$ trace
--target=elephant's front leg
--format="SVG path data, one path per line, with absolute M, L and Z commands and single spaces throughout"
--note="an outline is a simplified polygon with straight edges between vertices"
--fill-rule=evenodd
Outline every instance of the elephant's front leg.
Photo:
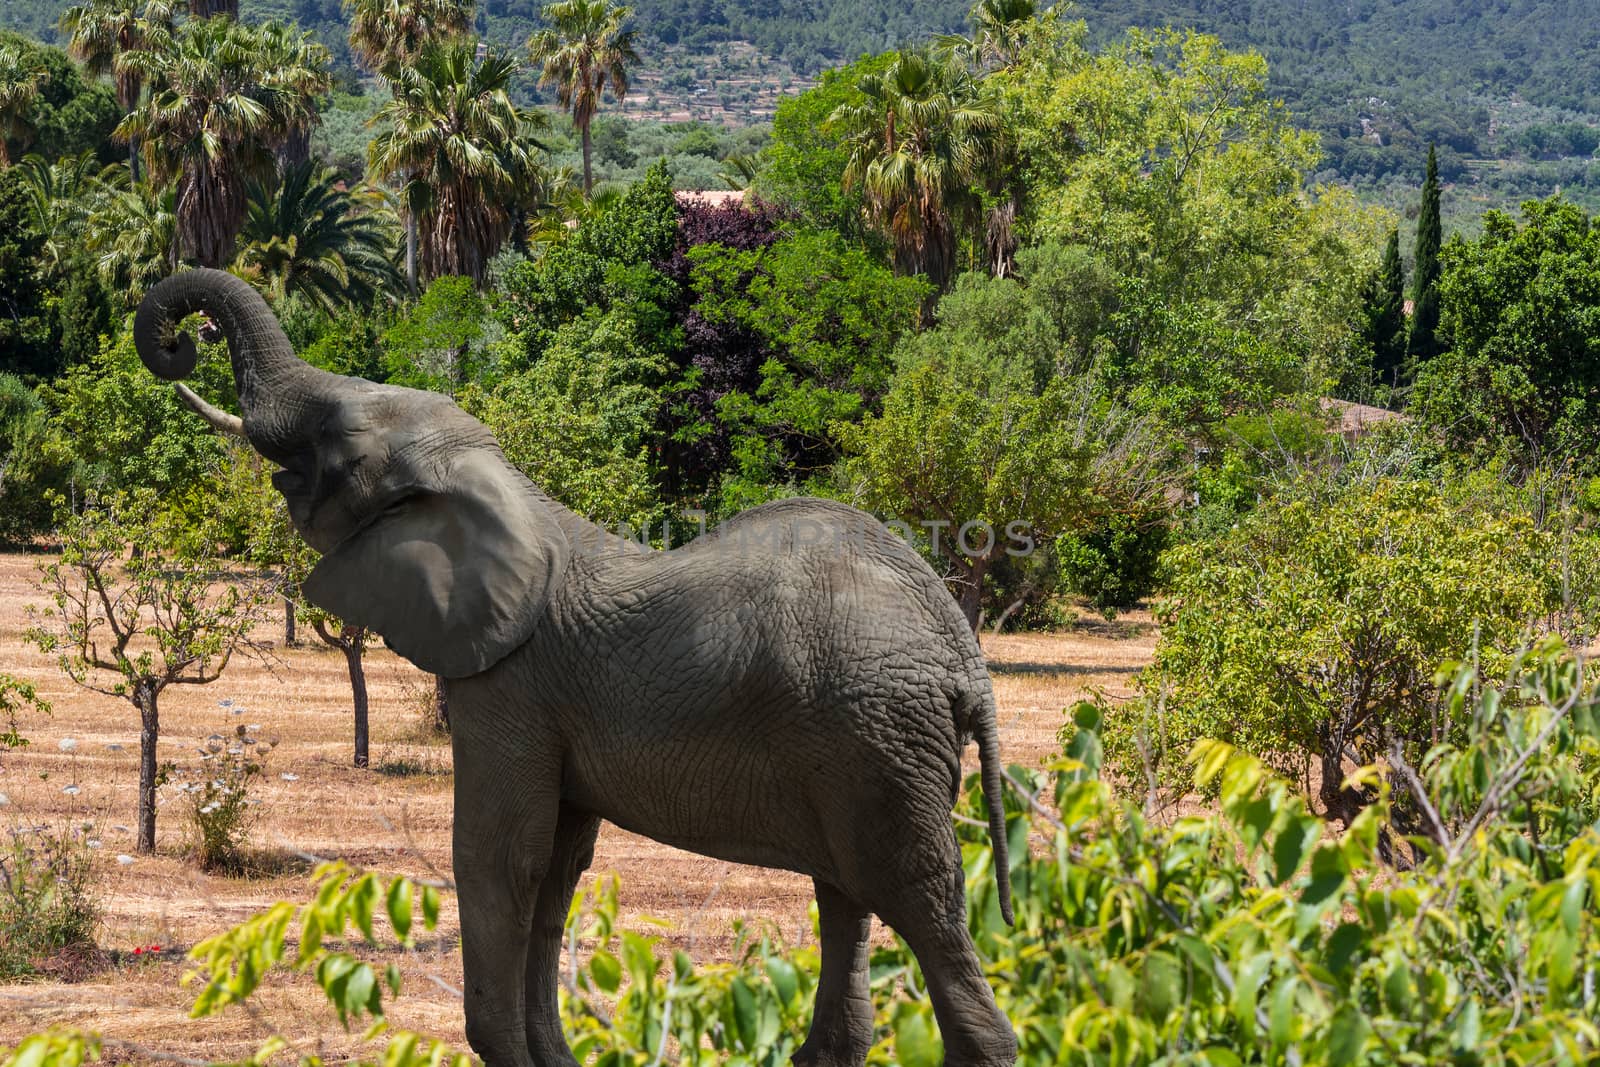
M 529 1046 L 534 1062 L 541 1067 L 578 1067 L 564 1036 L 559 1010 L 560 958 L 568 912 L 577 882 L 592 860 L 600 818 L 563 807 L 557 826 L 550 862 L 538 889 L 526 969 L 526 1015 Z
M 531 1056 L 526 1023 L 525 981 L 535 901 L 551 857 L 559 809 L 559 753 L 526 750 L 511 756 L 503 738 L 473 739 L 470 726 L 462 725 L 453 736 L 455 767 L 454 872 L 458 890 L 462 936 L 466 1030 L 470 1045 L 489 1067 L 544 1067 Z

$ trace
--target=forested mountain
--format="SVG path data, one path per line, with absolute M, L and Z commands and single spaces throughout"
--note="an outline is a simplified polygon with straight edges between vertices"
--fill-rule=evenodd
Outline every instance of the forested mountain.
M 1299 122 L 1323 135 L 1322 179 L 1345 182 L 1396 207 L 1413 200 L 1430 143 L 1437 143 L 1443 180 L 1473 187 L 1459 205 L 1473 217 L 1481 209 L 1560 191 L 1590 206 L 1600 204 L 1600 64 L 1600 14 L 1590 0 L 1107 0 L 1081 0 L 1063 9 L 1101 43 L 1117 39 L 1130 27 L 1191 27 L 1216 34 L 1231 48 L 1255 48 L 1269 60 L 1273 90 L 1283 96 Z M 642 56 L 631 116 L 748 125 L 769 119 L 773 102 L 827 67 L 966 25 L 969 0 L 633 0 Z M 286 17 L 314 30 L 336 55 L 349 62 L 340 0 L 243 0 L 244 18 Z M 474 28 L 490 41 L 519 48 L 537 24 L 539 0 L 480 0 Z M 0 26 L 56 40 L 55 19 L 68 0 L 0 0 Z M 521 97 L 542 98 L 528 78 L 515 88 Z

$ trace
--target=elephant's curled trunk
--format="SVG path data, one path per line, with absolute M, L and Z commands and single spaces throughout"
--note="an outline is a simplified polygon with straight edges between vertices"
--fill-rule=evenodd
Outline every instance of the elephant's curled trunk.
M 243 428 L 258 451 L 277 462 L 298 435 L 292 418 L 316 393 L 312 379 L 319 373 L 296 357 L 276 318 L 258 292 L 242 279 L 223 271 L 201 268 L 170 276 L 153 286 L 141 301 L 134 320 L 134 342 L 141 359 L 156 376 L 173 381 L 191 376 L 197 363 L 194 338 L 177 330 L 178 324 L 191 313 L 205 312 L 220 329 L 227 340 L 240 404 L 244 413 Z M 217 425 L 212 415 L 186 398 L 185 402 Z

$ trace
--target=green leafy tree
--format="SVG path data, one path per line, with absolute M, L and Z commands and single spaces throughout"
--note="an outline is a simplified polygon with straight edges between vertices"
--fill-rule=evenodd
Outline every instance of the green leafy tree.
M 532 135 L 541 126 L 538 114 L 515 106 L 507 92 L 517 65 L 513 57 L 491 53 L 477 62 L 471 41 L 427 44 L 414 62 L 392 72 L 393 97 L 373 121 L 380 131 L 369 147 L 369 165 L 374 175 L 402 181 L 401 202 L 408 220 L 415 219 L 418 245 L 414 268 L 408 251 L 408 275 L 414 291 L 416 276 L 429 279 L 453 273 L 482 281 L 489 261 L 507 239 L 522 208 L 536 192 L 541 176 L 534 157 L 539 148 Z
M 13 141 L 7 148 L 13 159 L 30 150 L 50 161 L 91 151 L 104 163 L 115 158 L 108 139 L 122 115 L 111 87 L 85 77 L 66 52 L 4 29 L 0 29 L 0 49 L 15 47 L 23 59 L 24 68 L 44 69 L 45 75 L 25 113 L 26 139 Z
M 1498 211 L 1484 215 L 1482 236 L 1472 241 L 1455 239 L 1443 250 L 1438 287 L 1442 328 L 1452 339 L 1452 347 L 1420 368 L 1412 404 L 1414 412 L 1454 447 L 1486 452 L 1504 451 L 1522 465 L 1536 465 L 1542 457 L 1569 459 L 1587 468 L 1600 453 L 1597 399 L 1600 395 L 1600 224 L 1569 202 L 1556 198 L 1524 204 L 1520 221 Z
M 902 274 L 925 274 L 941 293 L 954 275 L 957 247 L 956 216 L 969 207 L 970 186 L 992 157 L 994 136 L 1000 127 L 999 111 L 963 66 L 929 52 L 901 52 L 879 73 L 864 74 L 858 85 L 863 101 L 841 105 L 832 118 L 847 134 L 850 155 L 842 177 L 846 189 L 861 188 L 868 216 L 893 244 L 895 269 Z
M 132 702 L 141 719 L 137 849 L 145 853 L 155 850 L 160 696 L 172 685 L 203 685 L 216 681 L 236 653 L 251 649 L 251 634 L 271 600 L 265 585 L 235 575 L 216 581 L 222 564 L 166 521 L 154 495 L 147 492 L 107 505 L 92 505 L 69 517 L 61 529 L 62 550 L 59 560 L 41 566 L 40 588 L 51 604 L 37 613 L 26 638 L 44 653 L 55 655 L 62 671 L 83 688 Z
M 737 467 L 725 478 L 717 511 L 726 515 L 785 491 L 798 491 L 826 475 L 840 455 L 836 427 L 869 415 L 888 388 L 893 369 L 892 354 L 900 338 L 913 332 L 927 287 L 920 279 L 896 277 L 863 251 L 850 247 L 832 233 L 805 233 L 777 241 L 767 247 L 738 252 L 716 244 L 698 246 L 688 252 L 697 326 L 749 337 L 754 374 L 716 399 L 714 417 L 729 435 Z M 679 437 L 691 437 L 709 430 L 690 421 L 675 430 Z M 693 366 L 683 387 L 692 386 L 704 370 Z
M 1373 371 L 1379 384 L 1393 388 L 1400 386 L 1406 353 L 1406 324 L 1403 265 L 1400 259 L 1398 230 L 1391 229 L 1380 268 L 1370 281 L 1366 293 L 1366 338 L 1373 351 Z
M 904 522 L 934 524 L 928 537 L 932 553 L 952 572 L 961 609 L 975 631 L 980 624 L 987 573 L 1006 553 L 1029 550 L 1036 536 L 1050 537 L 1068 527 L 1088 496 L 1090 450 L 1078 428 L 1076 396 L 1066 382 L 1054 378 L 1037 394 L 1030 386 L 985 376 L 982 369 L 956 359 L 934 356 L 904 370 L 884 399 L 882 414 L 844 431 L 848 453 L 844 474 L 856 500 Z
M 92 494 L 106 500 L 146 487 L 169 499 L 178 497 L 205 480 L 224 456 L 224 446 L 208 427 L 180 402 L 169 385 L 150 375 L 139 360 L 130 335 L 125 333 L 107 346 L 92 362 L 71 368 L 64 376 L 42 390 L 50 412 L 51 433 L 48 446 L 53 460 L 69 468 L 75 494 Z M 224 358 L 211 357 L 202 364 L 202 382 L 195 387 L 208 397 L 231 397 L 233 381 Z
M 1471 720 L 1451 716 L 1431 680 L 1439 662 L 1475 656 L 1490 675 L 1498 675 L 1518 648 L 1558 623 L 1575 638 L 1592 633 L 1596 619 L 1592 590 L 1600 573 L 1600 542 L 1571 530 L 1554 510 L 1537 523 L 1531 508 L 1481 479 L 1447 493 L 1428 481 L 1354 478 L 1348 483 L 1272 501 L 1245 517 L 1225 536 L 1176 548 L 1167 558 L 1169 599 L 1159 612 L 1163 627 L 1153 663 L 1139 679 L 1152 717 L 1122 716 L 1111 736 L 1112 749 L 1130 771 L 1145 765 L 1169 777 L 1182 773 L 1176 762 L 1198 738 L 1213 737 L 1253 749 L 1309 787 L 1314 780 L 1327 813 L 1348 820 L 1370 797 L 1341 785 L 1350 769 L 1397 755 L 1417 766 L 1433 744 L 1468 742 Z
M 672 369 L 647 321 L 642 321 L 637 308 L 621 302 L 606 311 L 595 307 L 560 328 L 537 362 L 528 371 L 508 377 L 487 394 L 467 398 L 467 407 L 493 431 L 509 459 L 549 495 L 589 518 L 615 529 L 624 524 L 641 533 L 658 530 L 665 514 L 656 488 L 652 455 L 657 421 L 663 404 L 662 387 Z
M 640 62 L 635 47 L 636 32 L 626 26 L 632 15 L 632 8 L 602 0 L 562 0 L 544 6 L 540 16 L 550 26 L 535 33 L 527 43 L 532 61 L 541 67 L 540 84 L 556 83 L 559 106 L 569 110 L 581 137 L 584 193 L 593 190 L 591 126 L 607 88 L 618 101 L 628 94 L 628 67 Z
M 484 297 L 468 277 L 446 276 L 435 279 L 404 315 L 384 332 L 381 342 L 382 357 L 389 382 L 449 394 L 457 393 L 465 383 L 485 377 L 485 327 L 493 327 Z
M 1367 355 L 1354 340 L 1352 325 L 1360 321 L 1362 285 L 1373 270 L 1379 215 L 1361 209 L 1345 191 L 1307 189 L 1304 177 L 1317 163 L 1316 139 L 1294 127 L 1268 89 L 1266 64 L 1258 55 L 1231 53 L 1212 37 L 1174 32 L 1136 33 L 1098 53 L 1087 50 L 1083 28 L 1046 14 L 1029 29 L 1020 64 L 985 79 L 1006 115 L 1024 191 L 1018 225 L 1026 244 L 1053 241 L 1087 249 L 1117 286 L 1113 309 L 1098 340 L 1114 390 L 1130 402 L 1203 434 L 1238 411 L 1262 411 L 1287 393 L 1320 393 Z
M 669 283 L 662 277 L 644 283 L 636 269 L 660 263 L 672 256 L 677 245 L 679 212 L 671 181 L 664 162 L 659 162 L 620 196 L 586 217 L 574 231 L 563 227 L 560 237 L 537 259 L 513 265 L 499 285 L 503 297 L 496 314 L 508 331 L 522 338 L 529 363 L 536 363 L 558 329 L 591 308 L 607 309 L 619 298 L 636 296 L 640 288 L 654 291 Z M 655 292 L 650 302 L 659 310 L 672 303 L 676 294 Z M 670 341 L 664 328 L 659 335 Z
M 8 167 L 11 162 L 7 145 L 8 140 L 23 141 L 30 133 L 28 114 L 49 74 L 44 63 L 28 49 L 19 44 L 0 42 L 0 169 Z
M 305 298 L 330 313 L 343 304 L 366 306 L 398 294 L 402 283 L 393 262 L 392 215 L 387 226 L 381 210 L 370 202 L 363 207 L 355 195 L 342 190 L 336 172 L 308 162 L 287 169 L 279 180 L 253 182 L 241 232 L 236 269 L 262 287 L 278 305 L 292 295 Z
M 1442 244 L 1441 195 L 1436 146 L 1430 146 L 1420 212 L 1418 217 L 1412 297 L 1413 305 L 1407 351 L 1414 377 L 1418 366 L 1437 355 L 1443 346 L 1439 334 L 1441 308 L 1438 287 L 1441 274 L 1440 252 Z
M 845 133 L 831 125 L 828 118 L 845 107 L 864 107 L 867 99 L 858 87 L 863 78 L 881 74 L 893 60 L 892 54 L 862 58 L 849 66 L 823 71 L 817 85 L 799 94 L 780 98 L 774 113 L 771 139 L 761 152 L 761 167 L 752 186 L 755 197 L 788 210 L 806 227 L 832 230 L 854 240 L 882 240 L 867 226 L 862 191 L 857 185 L 846 189 L 843 176 L 852 154 Z
M 86 73 L 95 76 L 110 76 L 117 101 L 124 114 L 133 111 L 140 101 L 144 83 L 136 66 L 120 60 L 124 54 L 149 47 L 152 37 L 167 37 L 173 30 L 173 8 L 167 0 L 148 0 L 141 11 L 136 0 L 85 0 L 68 8 L 60 17 L 60 30 L 68 36 L 68 49 L 71 55 L 82 63 Z M 130 137 L 128 162 L 133 182 L 139 181 L 139 148 L 137 139 Z

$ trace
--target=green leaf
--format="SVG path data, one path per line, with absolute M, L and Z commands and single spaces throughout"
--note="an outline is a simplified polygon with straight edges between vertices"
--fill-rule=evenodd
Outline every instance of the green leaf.
M 754 1051 L 757 1045 L 758 1024 L 756 999 L 753 991 L 743 978 L 735 978 L 730 987 L 730 996 L 733 1010 L 732 1015 L 735 1025 L 736 1037 L 740 1047 L 747 1051 Z
M 1328 1062 L 1331 1067 L 1351 1067 L 1359 1062 L 1372 1029 L 1366 1018 L 1354 1007 L 1347 1005 L 1339 1010 L 1330 1023 L 1328 1035 Z
M 424 886 L 422 892 L 422 905 L 425 929 L 431 931 L 435 929 L 438 923 L 440 902 L 437 889 L 432 886 Z
M 1290 820 L 1289 824 L 1279 834 L 1273 843 L 1274 885 L 1281 885 L 1292 877 L 1299 869 L 1307 853 L 1313 848 L 1321 833 L 1322 821 L 1311 815 L 1301 815 Z
M 590 961 L 589 971 L 597 986 L 608 994 L 615 994 L 620 987 L 622 974 L 621 964 L 613 954 L 605 950 L 601 949 L 595 951 Z
M 398 877 L 391 881 L 385 897 L 386 908 L 391 924 L 398 938 L 403 942 L 408 940 L 413 914 L 412 885 L 409 879 Z
M 896 1063 L 901 1067 L 940 1067 L 943 1057 L 943 1047 L 934 1025 L 930 1019 L 926 1002 L 913 1003 L 902 1002 L 896 1005 L 892 1018 L 892 1028 L 895 1039 Z
M 764 961 L 764 966 L 782 1005 L 788 1006 L 794 1003 L 799 993 L 799 982 L 797 969 L 786 960 L 775 957 L 767 957 Z

